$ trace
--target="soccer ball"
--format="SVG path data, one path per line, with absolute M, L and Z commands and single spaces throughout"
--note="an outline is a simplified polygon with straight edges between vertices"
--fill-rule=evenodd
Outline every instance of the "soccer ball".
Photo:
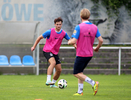
M 58 87 L 61 89 L 63 89 L 67 87 L 67 81 L 64 79 L 60 79 L 58 82 Z

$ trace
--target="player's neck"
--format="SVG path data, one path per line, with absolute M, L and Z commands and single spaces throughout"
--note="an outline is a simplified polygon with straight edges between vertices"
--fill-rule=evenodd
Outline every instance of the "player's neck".
M 87 21 L 89 20 L 86 20 L 82 19 L 82 23 Z
M 57 32 L 60 32 L 61 30 L 62 29 L 57 29 L 55 28 L 56 33 Z

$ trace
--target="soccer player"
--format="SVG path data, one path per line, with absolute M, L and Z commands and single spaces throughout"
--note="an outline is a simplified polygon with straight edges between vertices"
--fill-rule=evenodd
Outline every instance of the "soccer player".
M 52 28 L 48 30 L 44 33 L 38 37 L 33 46 L 32 48 L 31 46 L 31 51 L 33 51 L 34 50 L 41 39 L 46 38 L 46 42 L 43 48 L 43 53 L 45 57 L 50 64 L 47 71 L 47 79 L 46 84 L 47 86 L 50 85 L 50 87 L 56 87 L 55 84 L 55 83 L 59 77 L 61 73 L 61 63 L 58 55 L 59 49 L 63 39 L 64 37 L 67 40 L 71 39 L 70 38 L 66 32 L 62 29 L 61 30 L 63 21 L 61 17 L 59 17 L 55 19 L 54 22 L 55 28 Z M 56 70 L 56 71 L 53 77 L 53 79 L 51 82 L 51 77 L 54 67 Z
M 77 93 L 73 94 L 79 96 L 83 95 L 83 83 L 84 81 L 88 83 L 92 86 L 94 93 L 93 93 L 95 96 L 98 90 L 99 82 L 97 81 L 95 81 L 91 79 L 85 75 L 83 73 L 84 70 L 87 65 L 92 58 L 93 54 L 93 44 L 95 39 L 95 36 L 98 40 L 99 41 L 95 49 L 94 50 L 96 52 L 98 52 L 103 42 L 103 40 L 99 31 L 96 25 L 95 25 L 88 21 L 88 20 L 90 16 L 90 11 L 87 9 L 85 8 L 81 10 L 80 15 L 82 22 L 82 23 L 76 26 L 72 36 L 72 40 L 71 38 L 68 42 L 69 45 L 73 45 L 76 44 L 76 58 L 75 60 L 73 73 L 76 78 L 78 78 L 78 89 Z

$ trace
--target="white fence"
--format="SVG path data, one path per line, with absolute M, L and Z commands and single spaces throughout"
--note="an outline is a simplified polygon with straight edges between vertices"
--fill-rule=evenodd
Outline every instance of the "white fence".
M 118 49 L 119 50 L 118 55 L 118 75 L 122 74 L 121 73 L 121 49 L 131 49 L 131 47 L 102 47 L 99 49 Z M 60 49 L 74 49 L 74 47 L 60 47 Z M 54 74 L 55 70 L 55 68 L 53 71 Z M 95 48 L 94 46 L 93 48 Z M 98 53 L 99 53 L 99 52 L 98 51 Z

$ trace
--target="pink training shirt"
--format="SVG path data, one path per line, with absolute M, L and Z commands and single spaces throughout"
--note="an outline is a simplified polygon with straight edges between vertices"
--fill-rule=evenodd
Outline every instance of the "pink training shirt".
M 82 57 L 92 57 L 93 55 L 93 45 L 97 31 L 97 26 L 93 24 L 90 24 L 83 23 L 79 24 L 80 28 L 80 33 L 79 37 L 77 41 L 77 46 L 76 55 Z
M 65 36 L 66 32 L 62 30 L 62 32 L 60 34 L 56 33 L 55 28 L 51 28 L 51 32 L 50 37 L 49 39 L 46 39 L 46 42 L 43 48 L 43 51 L 47 52 L 51 52 L 56 55 L 58 54 L 60 46 L 62 41 Z

